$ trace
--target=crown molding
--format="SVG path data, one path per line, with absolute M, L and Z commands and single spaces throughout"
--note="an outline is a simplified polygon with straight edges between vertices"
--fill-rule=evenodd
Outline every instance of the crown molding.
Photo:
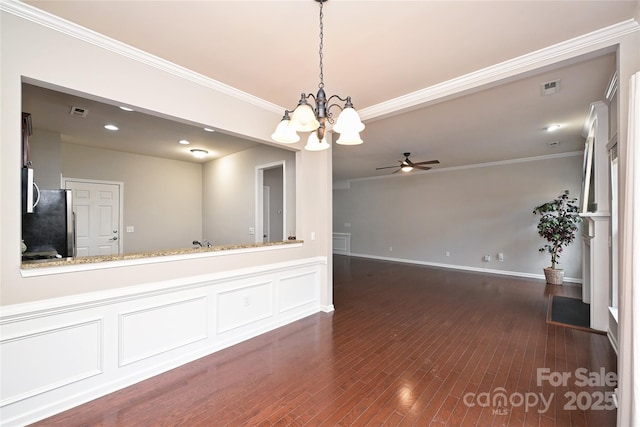
M 16 0 L 0 0 L 0 10 L 6 12 L 99 47 L 168 73 L 185 79 L 266 110 L 281 114 L 284 108 L 186 68 L 141 50 L 69 21 Z
M 637 21 L 630 19 L 554 45 L 485 68 L 387 101 L 359 110 L 362 121 L 382 118 L 452 97 L 483 86 L 492 84 L 563 60 L 567 60 L 583 54 L 614 45 L 623 36 L 640 30 L 640 25 Z
M 497 161 L 448 167 L 444 168 L 433 169 L 429 171 L 413 171 L 409 175 L 416 175 L 440 173 L 447 172 L 479 168 L 500 166 L 514 164 L 537 161 L 570 157 L 583 156 L 583 151 L 572 151 L 568 152 L 522 158 Z M 349 189 L 351 182 L 385 179 L 395 179 L 408 176 L 407 174 L 389 174 L 370 177 L 348 179 L 336 181 L 336 183 L 340 182 L 339 186 L 333 188 L 335 189 Z

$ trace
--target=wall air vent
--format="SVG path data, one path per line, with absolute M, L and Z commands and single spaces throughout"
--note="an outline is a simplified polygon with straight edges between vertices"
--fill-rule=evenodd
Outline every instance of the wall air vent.
M 70 110 L 70 115 L 83 118 L 87 116 L 89 112 L 89 110 L 85 108 L 80 107 L 72 106 Z
M 544 96 L 550 95 L 559 92 L 560 88 L 560 79 L 540 84 L 541 90 L 541 95 Z

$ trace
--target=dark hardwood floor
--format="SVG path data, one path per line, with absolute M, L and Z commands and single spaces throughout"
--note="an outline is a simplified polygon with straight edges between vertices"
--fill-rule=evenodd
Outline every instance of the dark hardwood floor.
M 581 386 L 575 370 L 615 372 L 616 357 L 605 335 L 545 323 L 549 294 L 578 296 L 581 289 L 577 285 L 552 286 L 536 281 L 339 256 L 334 256 L 334 314 L 320 313 L 40 422 L 42 426 L 406 426 L 615 426 L 616 410 L 598 410 L 598 406 L 609 406 L 606 401 L 598 401 L 612 386 Z M 554 388 L 548 380 L 538 384 L 539 368 L 547 368 L 552 379 L 566 372 L 572 377 Z M 574 394 L 576 410 L 565 409 Z

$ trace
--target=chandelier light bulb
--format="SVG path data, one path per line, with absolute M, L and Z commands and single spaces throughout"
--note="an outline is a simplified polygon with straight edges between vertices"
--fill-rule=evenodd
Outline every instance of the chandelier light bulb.
M 309 151 L 321 151 L 330 148 L 330 146 L 327 142 L 324 136 L 321 142 L 318 138 L 316 132 L 311 132 L 308 139 L 306 146 L 304 148 Z
M 337 121 L 333 128 L 334 131 L 339 133 L 348 132 L 361 132 L 366 126 L 362 123 L 358 114 L 352 107 L 345 107 L 338 117 Z
M 342 132 L 344 133 L 340 133 L 340 136 L 336 142 L 337 144 L 346 145 L 358 145 L 363 143 L 363 141 L 360 137 L 359 132 Z
M 300 103 L 293 112 L 291 120 L 291 124 L 295 131 L 305 132 L 314 131 L 319 127 L 319 123 L 311 106 L 305 103 Z
M 291 122 L 288 118 L 284 118 L 277 126 L 275 131 L 272 135 L 272 139 L 278 142 L 288 144 L 299 142 L 300 138 L 295 129 L 291 126 Z

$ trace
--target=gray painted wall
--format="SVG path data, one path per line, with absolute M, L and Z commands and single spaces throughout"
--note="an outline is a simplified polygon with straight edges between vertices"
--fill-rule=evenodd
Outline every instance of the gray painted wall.
M 567 188 L 572 196 L 579 197 L 582 171 L 582 156 L 578 155 L 507 164 L 439 171 L 435 169 L 423 174 L 395 175 L 382 178 L 351 181 L 348 189 L 334 189 L 333 232 L 351 233 L 351 253 L 377 257 L 384 257 L 478 269 L 500 270 L 511 273 L 542 274 L 543 268 L 550 265 L 550 256 L 538 253 L 538 249 L 545 242 L 538 236 L 536 227 L 538 218 L 532 212 L 534 207 L 555 197 Z M 581 239 L 579 234 L 575 242 L 562 254 L 560 268 L 565 268 L 565 277 L 581 279 Z M 504 262 L 497 261 L 497 253 L 504 253 Z M 491 262 L 483 261 L 483 255 L 491 255 Z

